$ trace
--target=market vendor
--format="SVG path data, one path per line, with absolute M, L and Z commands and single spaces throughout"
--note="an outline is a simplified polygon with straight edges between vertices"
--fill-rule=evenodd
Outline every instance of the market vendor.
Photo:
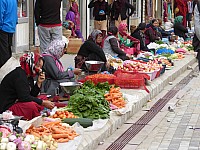
M 163 38 L 167 38 L 172 35 L 172 33 L 168 31 L 164 31 L 166 30 L 162 27 L 162 19 L 158 19 L 159 24 L 158 29 L 158 30 L 162 35 Z
M 0 79 L 0 103 L 1 101 L 0 109 L 0 113 L 2 113 L 7 110 L 13 111 L 13 115 L 21 116 L 25 119 L 29 120 L 40 115 L 40 111 L 45 107 L 49 109 L 55 108 L 54 107 L 54 103 L 50 102 L 51 101 L 44 100 L 44 101 L 38 98 L 37 97 L 40 91 L 40 90 L 42 83 L 45 79 L 45 75 L 41 70 L 41 69 L 43 65 L 43 60 L 42 56 L 36 53 L 30 52 L 28 53 L 23 55 L 20 59 L 20 65 L 19 62 L 14 58 L 12 56 L 0 70 L 1 74 Z M 35 85 L 33 79 L 38 73 L 38 77 L 36 83 Z
M 46 78 L 43 84 L 42 88 L 42 92 L 54 96 L 55 94 L 55 89 L 58 88 L 59 88 L 59 84 L 62 82 L 73 81 L 74 75 L 75 74 L 80 74 L 81 72 L 81 70 L 77 68 L 76 67 L 73 71 L 71 70 L 70 69 L 65 71 L 63 66 L 59 59 L 64 55 L 66 45 L 64 41 L 60 40 L 53 40 L 48 47 L 44 52 L 42 55 L 45 63 L 44 64 L 43 68 L 45 72 Z
M 87 41 L 84 42 L 80 48 L 78 52 L 76 57 L 75 58 L 75 66 L 76 68 L 80 68 L 84 70 L 88 70 L 87 69 L 85 65 L 85 61 L 88 60 L 101 61 L 105 62 L 105 65 L 103 66 L 101 71 L 103 71 L 107 70 L 106 67 L 106 61 L 107 63 L 106 57 L 101 47 L 103 34 L 102 33 L 100 30 L 94 29 L 96 30 L 93 30 L 89 37 Z
M 150 26 L 146 29 L 145 34 L 145 44 L 147 45 L 151 43 L 152 42 L 154 42 L 162 39 L 162 36 L 160 32 L 158 32 L 158 28 L 159 24 L 157 19 L 153 19 L 150 24 Z
M 109 27 L 108 32 L 108 36 L 105 38 L 103 46 L 103 50 L 105 54 L 109 54 L 114 57 L 118 57 L 123 60 L 129 60 L 131 56 L 130 54 L 127 54 L 120 48 L 119 43 L 117 38 L 118 36 L 118 28 L 114 26 L 110 26 L 112 27 Z
M 177 16 L 174 21 L 174 31 L 175 35 L 176 35 L 183 38 L 185 41 L 186 37 L 186 33 L 188 33 L 188 32 L 187 28 L 183 26 L 182 21 L 183 23 L 183 16 Z
M 140 42 L 140 49 L 144 51 L 149 51 L 148 48 L 145 43 L 145 34 L 144 33 L 146 29 L 146 24 L 144 23 L 140 23 L 136 29 L 131 35 L 133 37 L 139 40 Z

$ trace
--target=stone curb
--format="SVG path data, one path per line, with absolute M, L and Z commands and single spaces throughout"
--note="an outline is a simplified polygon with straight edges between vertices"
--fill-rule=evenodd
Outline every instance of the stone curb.
M 149 99 L 150 100 L 161 92 L 167 84 L 168 86 L 169 82 L 171 82 L 177 77 L 187 70 L 187 66 L 190 65 L 190 66 L 196 62 L 196 58 L 192 55 L 186 55 L 186 59 L 185 57 L 184 59 L 179 61 L 175 61 L 175 65 L 173 69 L 171 70 L 166 70 L 166 72 L 158 78 L 157 78 L 151 82 L 150 86 L 147 86 L 150 92 L 150 94 L 148 93 L 144 90 L 122 89 L 122 92 L 128 94 L 133 95 L 137 95 L 138 97 L 138 101 L 132 106 L 132 110 L 124 115 L 120 116 L 118 116 L 113 113 L 112 112 L 108 122 L 103 128 L 97 131 L 85 132 L 81 143 L 78 148 L 78 150 L 92 150 L 96 149 L 99 143 L 103 141 L 108 137 L 121 126 L 131 117 L 137 112 L 142 109 L 142 108 L 146 103 Z

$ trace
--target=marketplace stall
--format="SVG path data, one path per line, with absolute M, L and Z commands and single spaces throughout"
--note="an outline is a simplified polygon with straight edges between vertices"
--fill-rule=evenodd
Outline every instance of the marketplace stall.
M 182 59 L 194 49 L 191 45 L 191 41 L 183 41 L 179 40 L 169 44 L 159 41 L 149 44 L 148 47 L 156 49 L 154 53 L 141 51 L 138 56 L 133 56 L 131 60 L 123 61 L 118 58 L 114 58 L 108 55 L 107 56 L 109 62 L 116 70 L 114 74 L 109 74 L 108 72 L 98 73 L 102 65 L 88 66 L 89 70 L 95 69 L 96 72 L 92 74 L 87 74 L 87 76 L 81 77 L 83 84 L 73 84 L 77 86 L 69 86 L 68 82 L 60 84 L 62 89 L 65 94 L 64 97 L 57 96 L 50 98 L 46 95 L 41 95 L 44 99 L 53 101 L 57 107 L 52 110 L 45 109 L 41 112 L 41 116 L 36 117 L 29 121 L 23 120 L 23 118 L 19 116 L 13 116 L 11 112 L 4 112 L 0 117 L 0 149 L 7 150 L 16 150 L 14 149 L 27 150 L 31 149 L 40 150 L 60 150 L 65 149 L 76 150 L 82 141 L 85 132 L 91 133 L 105 127 L 112 118 L 112 114 L 119 115 L 123 115 L 130 112 L 137 99 L 135 95 L 126 94 L 122 92 L 122 88 L 138 90 L 144 90 L 149 93 L 145 80 L 149 80 L 153 81 L 155 79 L 165 75 L 165 71 L 173 69 L 173 66 L 176 66 L 176 62 Z

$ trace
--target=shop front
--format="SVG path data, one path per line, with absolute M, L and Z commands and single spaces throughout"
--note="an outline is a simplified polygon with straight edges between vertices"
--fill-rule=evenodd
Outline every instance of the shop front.
M 16 27 L 16 33 L 14 34 L 13 41 L 13 46 L 12 51 L 15 53 L 19 53 L 29 49 L 29 10 L 28 8 L 29 4 L 29 0 L 18 0 L 18 23 Z

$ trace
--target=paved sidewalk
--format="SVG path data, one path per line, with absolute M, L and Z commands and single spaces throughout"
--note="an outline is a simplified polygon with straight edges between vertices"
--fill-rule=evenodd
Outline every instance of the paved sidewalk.
M 200 83 L 199 85 L 200 80 L 200 76 L 193 78 L 184 88 L 180 90 L 174 98 L 170 100 L 168 104 L 158 113 L 156 117 L 149 122 L 150 123 L 126 145 L 123 150 L 196 150 L 200 149 L 200 118 L 199 120 L 200 112 Z M 144 110 L 139 112 L 126 122 L 129 124 L 124 124 L 117 132 L 106 140 L 104 144 L 99 146 L 96 150 L 104 150 L 119 136 L 127 129 L 132 125 L 129 123 L 134 123 L 138 119 L 146 112 L 145 110 L 149 110 L 156 101 L 156 99 L 160 98 L 165 95 L 167 91 L 171 89 L 170 85 L 169 85 L 151 102 L 146 105 L 143 109 Z M 170 106 L 175 110 L 170 112 L 168 108 Z M 179 79 L 172 84 L 175 84 L 181 80 Z M 186 74 L 181 75 L 186 77 Z
M 200 112 L 200 76 L 197 77 L 192 79 L 189 83 L 181 92 L 185 92 L 181 99 L 177 102 L 174 108 L 174 112 L 170 112 L 166 110 L 160 113 L 168 113 L 162 118 L 160 118 L 160 122 L 157 125 L 139 145 L 136 149 L 139 150 L 174 150 L 198 150 L 200 147 L 200 118 L 199 120 Z

